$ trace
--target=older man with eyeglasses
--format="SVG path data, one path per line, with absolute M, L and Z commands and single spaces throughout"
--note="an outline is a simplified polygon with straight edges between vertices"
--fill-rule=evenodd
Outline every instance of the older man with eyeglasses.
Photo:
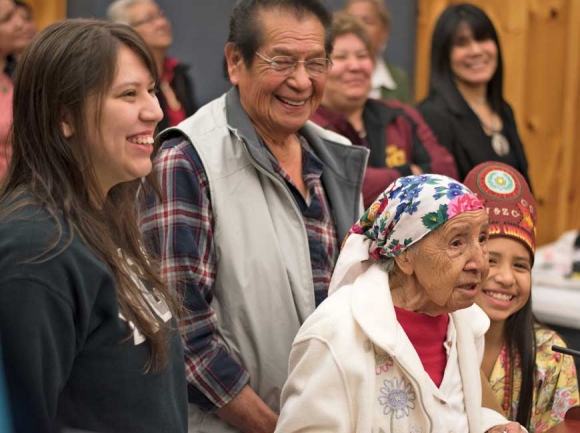
M 203 107 L 183 123 L 162 133 L 162 148 L 154 161 L 163 191 L 162 200 L 152 198 L 141 215 L 142 231 L 159 253 L 164 276 L 182 295 L 187 312 L 183 320 L 190 406 L 190 432 L 273 432 L 278 417 L 281 389 L 287 377 L 288 357 L 292 342 L 301 324 L 325 298 L 342 239 L 362 211 L 361 188 L 368 151 L 351 145 L 342 138 L 307 121 L 320 103 L 331 62 L 328 32 L 332 17 L 320 0 L 238 0 L 231 16 L 229 40 L 225 48 L 225 69 L 233 86 L 230 91 Z
M 195 113 L 196 109 L 194 98 L 194 90 L 188 72 L 188 66 L 179 62 L 176 58 L 166 56 L 167 52 L 173 41 L 172 27 L 170 22 L 154 0 L 114 0 L 107 9 L 107 15 L 110 21 L 126 24 L 136 30 L 145 41 L 151 50 L 157 63 L 159 78 L 159 90 L 158 97 L 164 116 L 158 126 L 159 130 L 178 125 L 183 120 Z

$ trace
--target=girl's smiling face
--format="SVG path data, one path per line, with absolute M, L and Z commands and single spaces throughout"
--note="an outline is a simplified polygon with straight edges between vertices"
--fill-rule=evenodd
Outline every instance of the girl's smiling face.
M 488 241 L 490 271 L 481 291 L 476 298 L 476 302 L 486 313 L 492 322 L 504 321 L 522 308 L 530 298 L 531 288 L 531 274 L 532 262 L 530 253 L 523 243 L 509 237 L 495 237 Z

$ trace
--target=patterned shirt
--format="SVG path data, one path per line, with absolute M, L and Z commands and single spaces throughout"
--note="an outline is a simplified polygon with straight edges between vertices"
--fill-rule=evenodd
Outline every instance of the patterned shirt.
M 536 386 L 534 390 L 532 410 L 529 433 L 540 433 L 562 421 L 568 409 L 579 403 L 579 397 L 578 384 L 574 360 L 571 356 L 553 352 L 550 346 L 555 345 L 567 347 L 562 339 L 555 331 L 536 325 L 535 332 L 537 348 L 536 359 Z M 504 400 L 504 389 L 506 373 L 505 366 L 507 362 L 507 347 L 504 345 L 496 362 L 490 377 L 490 383 L 499 404 L 502 405 Z M 518 357 L 515 361 L 512 405 L 507 415 L 510 420 L 515 420 L 517 413 L 517 405 L 520 395 L 522 375 Z
M 141 228 L 146 241 L 160 259 L 162 276 L 171 287 L 177 287 L 187 312 L 181 318 L 181 327 L 185 335 L 185 356 L 189 401 L 206 411 L 212 411 L 230 402 L 249 381 L 249 374 L 228 352 L 216 335 L 218 320 L 212 307 L 213 291 L 217 273 L 216 248 L 213 241 L 214 223 L 208 179 L 198 154 L 189 141 L 182 138 L 169 139 L 163 145 L 156 159 L 155 167 L 161 186 L 163 199 L 161 203 L 151 196 L 141 214 Z M 314 153 L 304 138 L 300 137 L 302 148 L 302 163 L 303 179 L 308 191 L 308 202 L 302 195 L 271 153 L 269 153 L 272 168 L 285 182 L 303 216 L 308 238 L 316 305 L 326 298 L 332 272 L 337 258 L 339 245 L 335 225 L 321 179 L 323 164 Z

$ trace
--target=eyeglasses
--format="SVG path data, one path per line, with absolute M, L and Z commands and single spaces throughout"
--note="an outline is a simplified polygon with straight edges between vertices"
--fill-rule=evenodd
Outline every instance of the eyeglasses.
M 296 69 L 299 63 L 303 63 L 306 71 L 310 76 L 315 77 L 319 76 L 328 72 L 333 64 L 331 60 L 327 58 L 315 58 L 301 61 L 291 56 L 276 56 L 270 59 L 256 51 L 255 55 L 270 65 L 273 70 L 288 75 L 292 74 Z
M 157 13 L 153 13 L 146 15 L 143 19 L 130 23 L 131 28 L 132 27 L 138 27 L 145 24 L 150 24 L 154 22 L 155 20 L 166 17 L 163 11 L 159 10 Z

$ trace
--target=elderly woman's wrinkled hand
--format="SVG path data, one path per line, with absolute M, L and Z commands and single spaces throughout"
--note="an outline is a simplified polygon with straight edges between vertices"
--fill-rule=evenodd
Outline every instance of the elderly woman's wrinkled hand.
M 519 423 L 515 422 L 509 422 L 508 424 L 496 426 L 486 431 L 488 432 L 485 433 L 520 433 L 525 431 L 526 430 L 522 428 Z

